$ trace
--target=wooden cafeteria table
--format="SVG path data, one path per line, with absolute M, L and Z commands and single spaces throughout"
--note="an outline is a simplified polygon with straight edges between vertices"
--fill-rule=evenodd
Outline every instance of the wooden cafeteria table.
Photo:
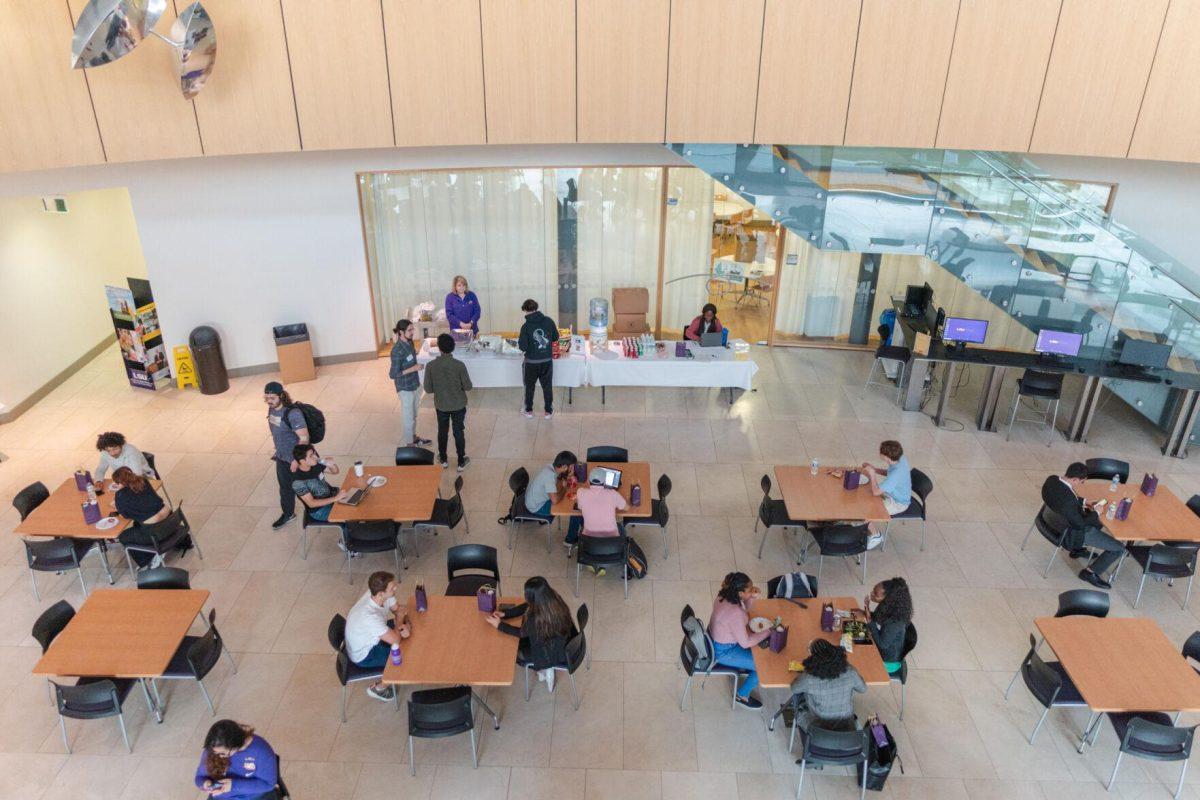
M 650 516 L 652 509 L 652 491 L 650 483 L 650 466 L 648 462 L 628 462 L 624 463 L 604 462 L 587 462 L 586 469 L 588 475 L 594 467 L 604 467 L 622 471 L 621 485 L 618 490 L 628 505 L 624 511 L 617 512 L 618 518 L 641 518 Z M 552 505 L 551 512 L 552 516 L 570 516 L 580 513 L 577 509 L 574 499 L 565 496 L 562 500 Z M 631 503 L 630 494 L 633 484 L 640 484 L 642 488 L 641 503 L 636 506 Z
M 329 516 L 329 522 L 389 520 L 397 522 L 428 520 L 432 515 L 440 484 L 442 469 L 438 465 L 422 466 L 365 466 L 363 477 L 356 476 L 351 465 L 341 487 L 347 489 L 364 486 L 367 480 L 375 476 L 385 476 L 388 482 L 380 487 L 372 488 L 366 499 L 355 507 L 335 502 Z
M 841 631 L 825 632 L 819 627 L 822 605 L 831 601 L 836 609 L 847 610 L 858 608 L 858 601 L 849 597 L 820 597 L 799 601 L 806 604 L 808 608 L 801 608 L 793 602 L 781 599 L 755 601 L 748 610 L 750 617 L 781 618 L 788 629 L 787 646 L 778 654 L 765 647 L 751 648 L 760 683 L 765 688 L 788 688 L 799 673 L 790 672 L 787 665 L 791 661 L 801 661 L 808 656 L 811 642 L 818 637 L 836 644 L 840 641 Z M 848 656 L 849 663 L 856 668 L 868 685 L 888 685 L 890 679 L 876 645 L 872 644 L 854 645 Z
M 821 467 L 817 475 L 812 475 L 810 467 L 782 465 L 774 468 L 777 483 L 784 500 L 789 518 L 796 520 L 829 521 L 842 520 L 887 521 L 890 517 L 885 508 L 881 497 L 872 495 L 868 486 L 861 483 L 856 490 L 848 491 L 843 488 L 842 479 L 831 475 L 831 468 Z
M 1161 481 L 1153 497 L 1149 497 L 1141 493 L 1139 484 L 1120 484 L 1115 492 L 1109 492 L 1110 481 L 1086 481 L 1078 494 L 1090 503 L 1104 499 L 1115 504 L 1125 497 L 1134 499 L 1126 520 L 1107 519 L 1104 514 L 1099 512 L 1103 526 L 1118 541 L 1136 543 L 1157 541 L 1170 542 L 1200 542 L 1200 518 Z
M 131 520 L 118 516 L 118 525 L 103 531 L 84 521 L 81 506 L 86 499 L 86 494 L 76 488 L 75 481 L 72 476 L 66 480 L 40 505 L 14 529 L 14 533 L 23 536 L 48 536 L 103 540 L 113 540 L 131 524 Z M 106 492 L 97 495 L 102 518 L 115 511 L 115 492 Z M 155 488 L 161 486 L 161 482 L 151 481 Z

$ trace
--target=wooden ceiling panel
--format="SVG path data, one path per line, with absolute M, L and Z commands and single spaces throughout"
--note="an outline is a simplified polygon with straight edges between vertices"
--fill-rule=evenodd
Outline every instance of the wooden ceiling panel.
M 578 42 L 579 142 L 662 142 L 665 130 L 667 75 L 667 57 L 671 0 L 578 0 Z
M 1200 0 L 1171 0 L 1133 137 L 1129 155 L 1136 158 L 1200 162 L 1200 35 Z

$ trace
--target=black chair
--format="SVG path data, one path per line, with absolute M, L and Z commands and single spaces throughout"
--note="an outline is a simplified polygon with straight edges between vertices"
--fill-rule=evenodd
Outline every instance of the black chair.
M 168 507 L 173 507 L 173 503 L 161 474 L 156 467 L 155 455 L 153 453 L 142 451 L 142 455 L 144 456 L 151 471 L 158 480 Z
M 75 686 L 64 685 L 51 681 L 54 690 L 62 737 L 68 754 L 72 753 L 66 731 L 65 718 L 88 720 L 116 716 L 128 751 L 132 752 L 123 715 L 123 704 L 136 682 L 132 679 L 108 679 L 80 678 Z
M 335 669 L 338 680 L 342 687 L 341 704 L 341 721 L 346 723 L 347 687 L 349 683 L 380 680 L 385 667 L 366 668 L 360 667 L 351 661 L 345 647 L 345 632 L 346 620 L 341 614 L 335 614 L 331 620 L 327 629 L 327 638 L 336 655 Z M 399 709 L 399 691 L 393 695 L 397 710 Z
M 334 532 L 340 540 L 344 524 L 315 519 L 312 515 L 312 510 L 301 499 L 299 503 L 302 509 L 301 522 L 301 540 L 300 544 L 302 561 L 307 559 L 308 539 L 307 534 L 310 529 L 318 530 L 328 529 Z
M 1060 663 L 1056 661 L 1045 662 L 1037 654 L 1038 643 L 1031 633 L 1030 638 L 1030 648 L 1020 667 L 1020 674 L 1031 694 L 1045 709 L 1028 739 L 1031 745 L 1052 707 L 1085 707 L 1086 703 Z M 1013 683 L 1010 683 L 1004 699 L 1008 699 Z
M 437 536 L 437 529 L 442 528 L 452 532 L 460 522 L 464 523 L 466 536 L 470 535 L 469 524 L 461 495 L 461 491 L 463 484 L 463 478 L 460 474 L 456 479 L 454 485 L 454 495 L 448 499 L 440 498 L 435 499 L 433 512 L 430 518 L 426 520 L 415 522 L 413 526 L 413 538 L 414 550 L 419 554 L 417 547 L 417 529 L 432 529 Z
M 93 540 L 56 537 L 48 540 L 23 540 L 31 582 L 35 599 L 40 601 L 35 575 L 37 571 L 60 573 L 70 569 L 77 570 L 84 597 L 87 598 L 87 589 L 81 566 L 82 559 L 94 548 L 98 550 L 98 540 Z
M 1186 640 L 1181 652 L 1184 658 L 1195 662 L 1200 663 L 1200 631 L 1196 631 Z M 1200 668 L 1193 667 L 1200 675 Z
M 1178 800 L 1185 779 L 1196 726 L 1178 728 L 1173 726 L 1167 714 L 1159 712 L 1137 712 L 1111 713 L 1107 715 L 1120 742 L 1119 750 L 1106 789 L 1111 790 L 1124 754 L 1154 761 L 1183 761 L 1181 774 L 1173 797 Z
M 1110 608 L 1110 596 L 1108 592 L 1091 589 L 1076 589 L 1063 592 L 1058 596 L 1058 608 L 1055 614 L 1056 618 L 1075 616 L 1088 616 L 1100 618 L 1106 618 Z
M 466 733 L 470 734 L 472 750 L 473 766 L 478 767 L 477 747 L 473 709 L 473 699 L 470 688 L 465 686 L 412 692 L 407 703 L 409 730 L 408 738 L 411 774 L 416 775 L 413 742 L 414 738 L 444 738 Z
M 124 546 L 128 566 L 131 574 L 135 574 L 139 570 L 135 566 L 130 553 L 137 552 L 153 555 L 165 563 L 166 555 L 189 542 L 196 548 L 197 555 L 204 559 L 198 543 L 192 532 L 181 503 L 167 517 L 157 523 L 141 525 L 141 531 L 149 535 L 152 544 L 128 544 Z
M 1195 515 L 1200 516 L 1200 494 L 1195 494 L 1186 503 L 1187 506 Z
M 1148 576 L 1153 577 L 1157 580 L 1168 580 L 1169 585 L 1177 578 L 1188 577 L 1187 587 L 1181 607 L 1185 609 L 1188 603 L 1196 570 L 1198 549 L 1195 545 L 1187 546 L 1157 544 L 1155 545 L 1127 545 L 1127 551 L 1130 557 L 1142 567 L 1143 573 L 1133 607 L 1137 608 Z
M 710 675 L 728 676 L 732 678 L 731 708 L 735 707 L 739 679 L 748 673 L 733 667 L 717 664 L 714 645 L 706 627 L 697 616 L 690 605 L 685 605 L 681 613 L 680 621 L 683 638 L 680 648 L 680 662 L 688 677 L 680 701 L 680 710 L 683 712 L 694 677 L 698 674 L 702 676 L 701 689 Z M 698 643 L 703 640 L 702 648 Z
M 395 459 L 395 466 L 409 466 L 434 465 L 434 453 L 426 448 L 414 446 L 402 446 L 396 448 Z
M 608 445 L 602 445 L 587 448 L 585 461 L 588 463 L 600 462 L 621 463 L 628 463 L 628 453 L 627 449 L 620 447 Z
M 215 625 L 215 610 L 210 610 L 207 621 L 209 628 L 203 636 L 185 636 L 160 678 L 171 680 L 192 680 L 196 681 L 212 714 L 215 715 L 215 708 L 203 681 L 219 660 L 222 651 L 226 646 Z M 156 679 L 151 682 L 158 697 Z M 160 699 L 158 706 L 163 707 Z
M 664 559 L 668 558 L 669 540 L 667 527 L 669 520 L 669 510 L 666 504 L 665 499 L 672 489 L 672 484 L 668 475 L 664 474 L 658 480 L 657 487 L 659 498 L 651 500 L 651 515 L 646 518 L 631 518 L 624 521 L 626 528 L 641 526 L 657 527 L 661 530 L 663 545 Z
M 480 588 L 489 584 L 495 588 L 497 599 L 500 595 L 500 575 L 497 550 L 491 546 L 479 544 L 467 544 L 450 547 L 447 552 L 447 566 L 448 584 L 445 592 L 445 596 L 475 596 Z M 487 573 L 482 575 L 477 573 L 459 574 L 462 570 L 477 570 Z
M 799 527 L 806 527 L 805 521 L 793 520 L 788 517 L 785 501 L 772 499 L 770 495 L 772 484 L 770 477 L 764 474 L 760 482 L 760 486 L 763 492 L 763 497 L 759 507 L 754 529 L 755 533 L 760 523 L 764 526 L 764 533 L 760 540 L 760 544 L 757 558 L 761 559 L 765 541 L 772 527 L 794 528 Z
M 878 382 L 874 381 L 873 377 L 877 368 L 882 367 L 883 361 L 890 360 L 899 362 L 896 380 L 897 390 L 897 402 L 900 401 L 905 370 L 911 359 L 912 353 L 910 348 L 902 346 L 885 344 L 891 335 L 890 329 L 885 325 L 880 325 L 877 329 L 881 342 L 875 352 L 875 357 L 863 388 L 863 395 L 870 385 L 885 385 L 882 381 Z
M 616 536 L 598 537 L 581 533 L 576 551 L 575 596 L 579 597 L 580 570 L 584 565 L 597 569 L 619 569 L 621 573 L 625 598 L 628 599 L 628 572 L 626 568 L 628 553 L 628 539 L 624 533 Z
M 353 583 L 351 561 L 353 557 L 366 553 L 379 553 L 391 551 L 394 553 L 396 572 L 400 574 L 403 554 L 400 538 L 401 530 L 397 524 L 389 520 L 378 521 L 355 521 L 346 523 L 341 529 L 342 541 L 345 558 L 345 564 L 349 583 Z M 405 561 L 404 568 L 408 568 Z
M 836 524 L 811 529 L 810 533 L 818 549 L 819 557 L 816 578 L 820 579 L 824 557 L 828 556 L 845 558 L 852 557 L 860 557 L 862 569 L 860 582 L 865 584 L 867 575 L 868 543 L 869 527 L 865 524 Z M 807 556 L 807 546 L 801 556 L 801 563 Z
M 282 777 L 281 770 L 281 758 L 276 754 L 277 768 L 276 791 L 276 797 L 272 800 L 290 800 L 291 796 Z
M 1116 476 L 1121 484 L 1127 483 L 1129 475 L 1130 466 L 1128 462 L 1110 458 L 1092 458 L 1085 461 L 1088 480 L 1101 479 L 1110 481 Z
M 25 520 L 29 514 L 49 498 L 49 492 L 46 486 L 40 482 L 36 482 L 24 488 L 14 497 L 12 504 L 19 514 L 21 522 Z
M 40 614 L 33 626 L 31 633 L 40 646 L 44 655 L 52 642 L 74 617 L 76 612 L 73 606 L 65 600 L 60 600 Z M 54 696 L 51 681 L 47 677 L 47 687 L 50 694 L 50 703 L 54 704 Z
M 190 578 L 188 572 L 182 568 L 164 567 L 159 567 L 140 571 L 137 576 L 137 588 L 149 590 L 190 590 Z
M 1033 531 L 1037 530 L 1042 537 L 1055 546 L 1047 563 L 1043 575 L 1045 579 L 1059 551 L 1063 548 L 1068 529 L 1067 521 L 1056 512 L 1043 505 L 1040 510 L 1022 542 L 1020 549 L 1024 550 L 1026 544 Z
M 905 691 L 908 674 L 906 657 L 917 645 L 918 637 L 917 630 L 911 621 L 906 628 L 905 638 L 899 660 L 900 666 L 897 671 L 889 674 L 889 682 L 899 682 L 901 686 L 901 697 L 899 709 L 899 719 L 903 720 L 905 705 Z
M 912 492 L 912 499 L 909 506 L 905 510 L 890 519 L 884 531 L 885 538 L 880 547 L 884 546 L 893 521 L 907 519 L 919 519 L 922 523 L 922 532 L 920 550 L 925 550 L 926 535 L 927 498 L 934 488 L 931 479 L 922 471 L 915 469 L 911 469 L 910 474 Z
M 572 688 L 573 706 L 577 711 L 580 705 L 580 701 L 573 675 L 584 662 L 588 655 L 585 629 L 590 615 L 586 603 L 581 605 L 577 611 L 577 633 L 566 642 L 565 649 L 565 661 L 552 665 L 539 665 L 518 656 L 517 665 L 523 668 L 525 684 L 525 701 L 529 700 L 531 695 L 530 678 L 531 670 L 552 669 L 556 672 L 562 671 L 567 673 Z
M 847 766 L 858 765 L 861 777 L 860 800 L 865 798 L 866 787 L 867 765 L 869 757 L 869 732 L 865 729 L 858 729 L 847 731 L 830 730 L 814 725 L 806 731 L 801 731 L 802 749 L 800 764 L 800 775 L 796 798 L 801 797 L 804 780 L 808 763 L 832 766 Z
M 548 520 L 529 512 L 525 503 L 525 494 L 530 480 L 528 472 L 524 467 L 520 467 L 509 476 L 509 488 L 514 493 L 510 504 L 508 519 L 509 526 L 508 549 L 513 550 L 516 532 L 516 526 L 520 523 L 533 523 L 546 528 L 546 552 L 551 553 L 551 528 Z
M 1052 443 L 1053 434 L 1056 429 L 1057 415 L 1062 393 L 1063 373 L 1052 373 L 1026 369 L 1022 377 L 1017 379 L 1008 428 L 1006 434 L 1006 441 L 1010 439 L 1013 425 L 1016 421 L 1036 422 L 1044 427 L 1048 426 L 1047 447 Z M 1024 418 L 1018 419 L 1017 415 L 1022 397 L 1047 400 L 1046 407 L 1038 418 Z

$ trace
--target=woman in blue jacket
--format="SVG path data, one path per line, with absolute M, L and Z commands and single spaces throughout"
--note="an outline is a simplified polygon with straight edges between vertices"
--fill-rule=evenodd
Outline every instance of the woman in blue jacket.
M 196 786 L 218 800 L 266 800 L 277 797 L 278 770 L 277 757 L 270 745 L 250 728 L 231 720 L 220 720 L 211 726 L 205 740 L 204 749 L 195 778 Z
M 456 275 L 453 282 L 453 291 L 446 296 L 445 307 L 447 322 L 452 330 L 470 330 L 478 334 L 478 321 L 481 315 L 481 308 L 477 297 L 474 292 L 470 291 L 466 278 L 461 275 Z

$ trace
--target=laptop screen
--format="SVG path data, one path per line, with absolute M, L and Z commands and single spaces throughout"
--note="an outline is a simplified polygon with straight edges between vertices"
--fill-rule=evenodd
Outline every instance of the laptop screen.
M 1171 346 L 1137 339 L 1129 338 L 1124 343 L 1119 358 L 1119 363 L 1158 369 L 1165 368 L 1172 350 Z

